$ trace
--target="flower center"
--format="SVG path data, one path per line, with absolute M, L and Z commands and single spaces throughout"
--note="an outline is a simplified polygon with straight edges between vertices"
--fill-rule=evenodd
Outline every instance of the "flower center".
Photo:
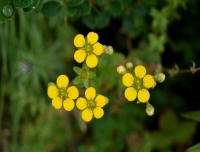
M 86 42 L 84 49 L 85 50 L 88 55 L 89 53 L 89 55 L 93 53 L 93 45 L 89 43 Z
M 96 106 L 96 102 L 93 100 L 88 100 L 87 103 L 88 110 L 89 109 L 93 110 Z
M 67 93 L 66 89 L 60 88 L 58 89 L 58 93 L 59 91 L 58 96 L 64 100 L 67 98 Z
M 143 88 L 143 83 L 142 79 L 135 77 L 134 84 L 134 86 L 137 91 Z

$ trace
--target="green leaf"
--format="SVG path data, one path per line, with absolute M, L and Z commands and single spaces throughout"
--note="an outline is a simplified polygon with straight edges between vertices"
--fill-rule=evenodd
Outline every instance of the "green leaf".
M 39 2 L 37 6 L 34 11 L 37 12 L 41 10 L 43 6 L 43 1 L 45 0 L 39 0 Z
M 90 0 L 85 0 L 83 4 L 82 2 L 81 5 L 79 5 L 78 9 L 81 13 L 82 15 L 86 15 L 90 13 L 91 9 L 91 4 Z
M 72 17 L 76 15 L 78 11 L 77 10 L 76 8 L 72 8 L 66 7 L 68 8 L 64 7 L 63 10 L 66 14 L 67 16 Z
M 89 68 L 86 63 L 85 61 L 82 66 L 82 70 L 83 69 L 89 70 Z
M 111 1 L 109 10 L 110 12 L 113 16 L 117 16 L 119 14 L 122 9 L 122 3 L 121 5 L 120 1 L 116 0 L 112 0 L 114 1 Z
M 88 79 L 84 80 L 83 79 L 83 83 L 86 89 L 87 88 L 89 87 L 89 83 Z
M 15 7 L 24 8 L 29 6 L 30 4 L 31 6 L 32 0 L 13 0 L 13 1 L 15 5 Z
M 166 132 L 171 132 L 175 130 L 177 128 L 178 124 L 178 120 L 176 114 L 171 110 L 166 110 L 166 112 L 165 110 L 159 119 L 159 125 L 160 129 Z M 168 125 L 169 123 L 170 121 L 170 125 Z
M 77 76 L 74 80 L 74 84 L 78 84 L 82 83 L 82 82 L 79 76 Z
M 72 7 L 78 6 L 79 5 L 85 1 L 83 0 L 66 0 L 67 6 Z
M 73 69 L 78 75 L 79 75 L 82 69 L 79 67 L 74 66 Z
M 0 3 L 0 23 L 5 21 L 12 17 L 14 13 L 14 8 L 13 10 L 14 7 L 10 0 L 1 0 Z
M 23 8 L 24 12 L 29 12 L 36 9 L 38 5 L 40 2 L 40 0 L 32 0 L 32 1 L 31 5 L 27 6 L 29 7 Z
M 190 112 L 182 114 L 180 115 L 183 116 L 185 118 L 194 120 L 200 122 L 200 111 L 193 111 L 191 112 Z
M 200 143 L 199 143 L 195 145 L 186 150 L 186 152 L 199 152 L 200 150 Z
M 92 29 L 95 29 L 97 25 L 97 21 L 98 13 L 96 9 L 92 8 L 91 13 L 87 15 L 83 16 L 82 20 L 84 24 L 88 27 Z
M 89 79 L 91 79 L 95 77 L 96 77 L 96 75 L 93 71 L 89 71 Z
M 110 18 L 110 16 L 108 12 L 104 10 L 102 11 L 101 11 L 98 17 L 97 24 L 97 28 L 99 29 L 103 28 L 108 25 Z
M 50 1 L 48 2 L 47 2 L 43 5 L 42 10 L 42 12 L 45 16 L 50 17 L 56 16 L 61 10 L 61 6 L 60 3 L 59 3 L 55 1 Z

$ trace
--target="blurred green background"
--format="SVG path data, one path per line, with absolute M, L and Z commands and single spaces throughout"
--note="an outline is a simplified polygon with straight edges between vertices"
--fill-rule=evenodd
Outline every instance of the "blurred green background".
M 196 0 L 60 0 L 54 1 L 32 0 L 24 0 L 20 1 L 14 0 L 5 0 L 0 2 L 0 21 L 3 22 L 0 26 L 0 125 L 0 151 L 7 152 L 122 152 L 200 152 L 200 145 L 187 149 L 200 141 L 200 128 L 199 124 L 200 118 L 200 100 L 199 96 L 200 72 L 175 74 L 174 64 L 178 65 L 179 69 L 190 69 L 193 60 L 200 67 L 200 44 L 200 2 Z M 80 116 L 80 112 L 75 108 L 72 112 L 54 109 L 51 105 L 51 101 L 47 96 L 47 86 L 49 82 L 55 82 L 58 75 L 65 74 L 72 80 L 77 76 L 72 67 L 82 65 L 75 62 L 73 55 L 76 50 L 73 43 L 74 37 L 78 34 L 87 35 L 91 30 L 99 34 L 99 42 L 105 45 L 110 45 L 114 48 L 115 54 L 101 58 L 96 70 L 97 76 L 93 81 L 96 89 L 109 98 L 109 103 L 104 107 L 105 113 L 100 120 L 94 119 L 88 123 L 83 122 Z M 151 96 L 149 102 L 155 107 L 155 114 L 150 117 L 145 113 L 145 104 L 136 104 L 136 102 L 128 102 L 124 97 L 123 93 L 125 88 L 122 84 L 121 78 L 116 71 L 117 66 L 124 64 L 130 60 L 134 65 L 142 64 L 146 66 L 149 73 L 154 74 L 159 71 L 163 71 L 166 75 L 166 80 L 150 91 Z M 79 92 L 84 92 L 84 88 L 80 88 Z

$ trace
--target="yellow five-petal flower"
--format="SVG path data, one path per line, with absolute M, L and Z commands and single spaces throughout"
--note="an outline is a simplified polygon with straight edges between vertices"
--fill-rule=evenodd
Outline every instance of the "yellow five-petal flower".
M 98 41 L 98 34 L 93 32 L 90 32 L 85 39 L 83 35 L 79 34 L 74 38 L 74 45 L 79 48 L 78 49 L 74 54 L 74 59 L 79 63 L 81 63 L 85 61 L 86 58 L 86 63 L 88 67 L 92 68 L 96 67 L 98 63 L 98 59 L 97 56 L 101 55 L 103 52 L 103 45 L 96 41 Z
M 90 87 L 86 89 L 85 94 L 85 98 L 81 97 L 78 98 L 76 102 L 76 105 L 78 109 L 83 110 L 81 115 L 83 120 L 87 122 L 91 121 L 94 114 L 94 117 L 98 119 L 102 117 L 104 114 L 104 112 L 102 108 L 106 103 L 106 99 L 103 95 L 99 94 L 97 96 L 96 91 L 93 87 Z

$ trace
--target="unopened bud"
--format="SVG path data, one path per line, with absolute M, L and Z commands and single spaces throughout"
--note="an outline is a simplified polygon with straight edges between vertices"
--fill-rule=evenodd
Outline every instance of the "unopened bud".
M 165 80 L 165 74 L 161 72 L 158 73 L 154 76 L 155 80 L 161 83 L 162 82 Z
M 117 72 L 120 74 L 125 74 L 126 72 L 126 68 L 122 65 L 121 65 L 117 67 Z
M 156 81 L 154 81 L 154 85 L 151 87 L 152 89 L 155 88 L 156 84 L 157 85 Z
M 152 116 L 154 113 L 154 108 L 151 104 L 147 103 L 146 108 L 146 112 L 148 116 Z
M 112 55 L 114 51 L 112 46 L 108 46 L 107 48 L 108 50 L 107 49 L 107 54 Z
M 133 68 L 133 64 L 131 62 L 127 62 L 126 65 L 126 66 L 128 69 L 132 69 Z
M 110 103 L 109 102 L 109 98 L 108 98 L 105 96 L 104 96 L 106 100 L 106 104 Z
M 106 45 L 103 45 L 103 50 L 107 55 L 108 49 Z
M 56 84 L 52 82 L 50 82 L 49 81 L 48 86 L 54 86 Z

